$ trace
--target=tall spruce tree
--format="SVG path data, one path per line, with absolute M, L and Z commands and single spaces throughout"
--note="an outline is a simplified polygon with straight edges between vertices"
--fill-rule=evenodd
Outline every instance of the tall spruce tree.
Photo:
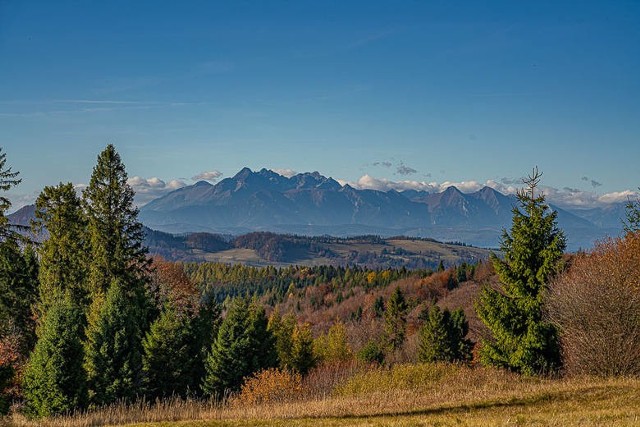
M 491 332 L 491 336 L 483 339 L 480 354 L 481 360 L 486 364 L 504 367 L 514 371 L 529 374 L 546 373 L 558 369 L 560 362 L 560 354 L 556 328 L 543 318 L 543 305 L 549 280 L 560 270 L 566 242 L 564 234 L 556 225 L 557 212 L 550 211 L 543 194 L 537 190 L 542 175 L 536 168 L 524 181 L 527 187 L 516 194 L 520 205 L 513 208 L 513 220 L 510 233 L 505 230 L 501 240 L 502 259 L 494 254 L 491 259 L 500 281 L 500 288 L 484 287 L 476 304 L 476 310 L 479 317 Z
M 192 342 L 194 338 L 190 333 L 192 318 L 183 313 L 179 313 L 173 308 L 169 306 L 162 311 L 160 315 L 152 324 L 143 342 L 143 370 L 146 395 L 152 398 L 163 397 L 174 395 L 185 396 L 193 386 L 192 382 L 195 359 L 192 353 Z
M 88 186 L 83 193 L 83 205 L 87 217 L 91 259 L 89 266 L 89 286 L 92 294 L 105 294 L 113 279 L 127 287 L 138 286 L 146 281 L 150 263 L 147 257 L 147 249 L 143 246 L 144 232 L 142 225 L 137 218 L 138 211 L 133 204 L 134 192 L 127 182 L 127 174 L 123 163 L 114 146 L 110 144 L 99 155 Z
M 22 385 L 27 403 L 26 410 L 27 414 L 36 417 L 47 417 L 59 414 L 68 413 L 86 406 L 88 397 L 87 393 L 86 374 L 83 367 L 83 348 L 81 340 L 82 328 L 82 312 L 68 296 L 50 302 L 49 308 L 40 327 L 40 337 L 31 356 L 25 372 Z
M 99 405 L 112 403 L 118 400 L 131 400 L 142 393 L 142 334 L 141 327 L 144 323 L 144 314 L 139 306 L 130 302 L 136 298 L 132 289 L 126 289 L 117 279 L 113 279 L 105 297 L 99 296 L 94 299 L 89 315 L 89 322 L 86 332 L 85 355 L 85 364 L 88 380 L 90 404 Z
M 403 294 L 400 288 L 397 286 L 387 302 L 384 317 L 384 331 L 388 346 L 392 351 L 401 347 L 405 339 L 406 327 L 406 316 L 408 308 Z
M 50 186 L 45 187 L 36 201 L 35 220 L 32 225 L 33 231 L 47 237 L 39 246 L 37 251 L 40 257 L 39 282 L 40 313 L 44 313 L 54 300 L 67 292 L 77 306 L 84 307 L 88 304 L 86 282 L 88 258 L 87 254 L 88 246 L 86 238 L 86 223 L 80 201 L 71 183 L 63 184 L 54 187 Z
M 206 394 L 220 398 L 226 393 L 236 391 L 240 388 L 243 378 L 265 368 L 275 367 L 277 363 L 277 353 L 275 347 L 275 340 L 271 332 L 267 330 L 267 320 L 263 308 L 255 302 L 250 303 L 244 298 L 236 298 L 231 302 L 228 312 L 219 329 L 206 360 L 206 374 L 203 382 L 202 389 Z

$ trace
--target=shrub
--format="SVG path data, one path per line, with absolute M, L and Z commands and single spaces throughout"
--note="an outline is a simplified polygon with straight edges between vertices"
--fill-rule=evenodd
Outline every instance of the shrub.
M 591 253 L 578 255 L 570 269 L 553 284 L 548 306 L 549 317 L 557 326 L 560 332 L 563 359 L 567 372 L 571 374 L 624 375 L 640 375 L 640 233 L 630 233 L 623 239 L 608 240 L 598 244 Z
M 275 368 L 271 368 L 259 372 L 246 379 L 242 386 L 239 394 L 234 401 L 235 404 L 248 405 L 270 402 L 281 402 L 293 400 L 299 397 L 302 391 L 302 379 L 301 374 Z
M 382 347 L 376 340 L 371 340 L 364 345 L 357 354 L 358 359 L 364 362 L 369 363 L 375 363 L 382 364 L 384 361 L 384 352 Z

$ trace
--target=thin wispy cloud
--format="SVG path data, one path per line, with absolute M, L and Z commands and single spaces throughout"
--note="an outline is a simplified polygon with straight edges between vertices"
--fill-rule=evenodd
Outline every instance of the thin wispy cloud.
M 404 176 L 411 175 L 412 175 L 418 172 L 417 170 L 404 164 L 403 162 L 400 162 L 398 166 L 396 168 L 396 174 Z

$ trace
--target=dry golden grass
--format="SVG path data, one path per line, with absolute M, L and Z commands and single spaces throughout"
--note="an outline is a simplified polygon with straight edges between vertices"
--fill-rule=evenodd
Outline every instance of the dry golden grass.
M 192 401 L 161 402 L 156 405 L 140 404 L 130 407 L 118 406 L 73 417 L 47 420 L 38 424 L 45 426 L 89 426 L 109 424 L 130 424 L 142 426 L 262 426 L 379 426 L 389 425 L 412 426 L 484 426 L 525 425 L 552 426 L 640 426 L 640 380 L 628 378 L 601 379 L 597 378 L 548 379 L 522 377 L 499 370 L 448 365 L 399 365 L 391 369 L 380 368 L 356 374 L 334 388 L 334 392 L 328 396 L 293 397 L 288 401 L 269 402 L 259 404 L 231 405 Z M 16 417 L 14 423 L 20 426 L 30 426 L 35 424 Z

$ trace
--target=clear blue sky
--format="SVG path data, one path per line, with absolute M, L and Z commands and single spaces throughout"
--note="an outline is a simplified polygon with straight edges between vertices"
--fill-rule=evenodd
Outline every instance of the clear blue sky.
M 159 178 L 166 184 L 175 179 L 187 184 L 200 172 L 220 171 L 225 178 L 243 167 L 315 171 L 354 183 L 364 175 L 377 180 L 508 182 L 527 173 L 536 164 L 544 171 L 544 184 L 565 192 L 571 189 L 600 195 L 638 188 L 640 179 L 640 1 L 464 2 L 436 1 L 185 1 L 51 1 L 41 2 L 0 0 L 0 142 L 12 166 L 22 174 L 23 183 L 11 193 L 16 205 L 32 199 L 43 186 L 63 181 L 86 183 L 99 150 L 113 142 L 124 158 L 130 177 Z

